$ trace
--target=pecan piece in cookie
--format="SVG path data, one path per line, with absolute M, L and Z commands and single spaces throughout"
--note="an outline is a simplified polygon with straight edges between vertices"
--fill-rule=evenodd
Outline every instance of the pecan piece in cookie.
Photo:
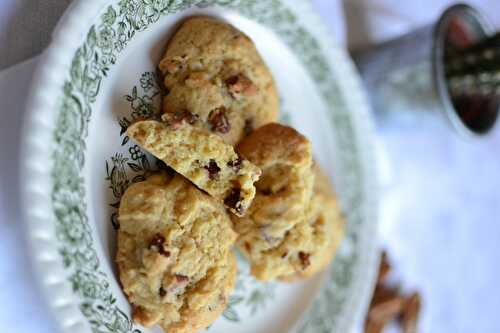
M 245 96 L 252 96 L 256 94 L 258 90 L 257 86 L 247 77 L 241 73 L 239 74 L 228 78 L 225 82 L 232 97 L 234 98 L 241 94 Z
M 214 131 L 221 133 L 227 133 L 229 132 L 231 127 L 226 115 L 226 108 L 222 107 L 211 111 L 208 120 L 211 125 L 211 130 Z
M 311 254 L 300 251 L 298 254 L 299 258 L 304 269 L 308 267 L 310 264 L 310 255 Z
M 236 172 L 238 172 L 241 168 L 242 164 L 242 160 L 239 156 L 237 159 L 230 161 L 226 164 L 230 167 Z
M 404 333 L 415 333 L 418 331 L 417 326 L 418 322 L 417 321 L 419 316 L 421 305 L 420 293 L 414 293 L 406 299 L 401 318 L 401 322 Z
M 164 280 L 164 285 L 168 285 L 167 292 L 173 294 L 178 294 L 184 292 L 185 289 L 188 285 L 190 280 L 188 276 L 186 276 L 179 274 L 175 274 Z
M 239 188 L 233 188 L 229 194 L 224 200 L 224 204 L 229 207 L 233 209 L 237 212 L 241 214 L 243 210 L 242 206 L 241 205 L 241 189 Z
M 189 124 L 191 125 L 195 124 L 198 119 L 198 116 L 186 110 L 185 110 L 171 114 L 165 114 L 163 117 L 164 121 L 174 130 L 180 128 L 180 127 L 184 122 Z
M 149 244 L 150 249 L 155 248 L 156 248 L 159 253 L 164 256 L 168 258 L 170 256 L 170 252 L 165 250 L 164 248 L 165 238 L 160 234 L 158 233 L 154 235 Z

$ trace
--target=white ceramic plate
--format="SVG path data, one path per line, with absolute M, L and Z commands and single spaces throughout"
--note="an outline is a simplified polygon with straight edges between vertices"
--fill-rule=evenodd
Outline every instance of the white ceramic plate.
M 205 0 L 79 0 L 74 3 L 64 16 L 54 34 L 52 46 L 45 52 L 33 84 L 24 132 L 22 178 L 24 213 L 38 279 L 63 332 L 160 332 L 134 326 L 130 319 L 130 308 L 119 286 L 114 261 L 116 209 L 121 195 L 128 184 L 142 179 L 145 170 L 155 166 L 153 161 L 124 136 L 122 127 L 134 117 L 149 115 L 157 110 L 162 93 L 155 75 L 155 68 L 171 31 L 184 17 L 201 14 L 215 16 L 227 21 L 244 31 L 253 39 L 276 78 L 283 105 L 282 120 L 295 126 L 312 140 L 316 158 L 332 177 L 347 221 L 347 236 L 330 270 L 308 281 L 294 284 L 261 284 L 250 277 L 244 260 L 240 258 L 238 284 L 227 311 L 209 330 L 213 332 L 346 332 L 363 311 L 370 295 L 377 263 L 375 251 L 376 235 L 375 175 L 372 156 L 373 135 L 367 107 L 356 74 L 344 51 L 334 44 L 308 2 L 287 0 Z

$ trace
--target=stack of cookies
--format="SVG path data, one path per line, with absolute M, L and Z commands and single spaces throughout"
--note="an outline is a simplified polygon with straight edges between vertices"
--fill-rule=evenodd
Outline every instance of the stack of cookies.
M 279 112 L 279 98 L 273 78 L 252 41 L 234 27 L 207 17 L 196 17 L 186 20 L 168 43 L 166 52 L 159 65 L 168 94 L 164 98 L 162 119 L 144 119 L 131 124 L 127 132 L 131 139 L 171 168 L 173 172 L 155 174 L 144 181 L 130 186 L 122 197 L 119 212 L 119 222 L 117 263 L 123 288 L 133 306 L 133 319 L 147 327 L 157 324 L 170 333 L 196 332 L 210 325 L 224 310 L 235 282 L 237 267 L 232 247 L 235 243 L 250 261 L 252 275 L 263 281 L 275 280 L 290 281 L 311 276 L 326 267 L 331 260 L 342 238 L 344 224 L 328 179 L 313 161 L 311 144 L 304 136 L 292 128 L 277 123 Z

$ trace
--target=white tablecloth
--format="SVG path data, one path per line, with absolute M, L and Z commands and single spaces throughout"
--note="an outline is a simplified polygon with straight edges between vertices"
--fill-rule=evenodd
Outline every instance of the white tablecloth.
M 496 280 L 500 270 L 500 153 L 500 134 L 498 129 L 489 139 L 477 142 L 466 142 L 456 137 L 438 117 L 421 118 L 417 115 L 401 120 L 397 115 L 377 124 L 383 185 L 380 230 L 382 244 L 389 249 L 396 266 L 396 273 L 402 280 L 406 289 L 418 288 L 423 292 L 424 304 L 421 331 L 445 333 L 500 332 L 500 321 L 496 318 L 500 307 L 500 289 Z M 69 0 L 0 0 L 0 69 L 10 68 L 0 72 L 0 239 L 0 331 L 22 333 L 54 333 L 55 328 L 36 288 L 22 240 L 17 189 L 19 132 L 26 92 L 36 60 L 31 60 L 13 67 L 17 63 L 39 53 L 49 40 L 50 31 Z M 352 46 L 363 46 L 404 32 L 434 19 L 451 1 L 441 0 L 407 1 L 393 0 L 314 0 L 315 4 L 338 39 Z M 496 25 L 500 27 L 500 0 L 478 0 L 472 2 L 489 14 Z

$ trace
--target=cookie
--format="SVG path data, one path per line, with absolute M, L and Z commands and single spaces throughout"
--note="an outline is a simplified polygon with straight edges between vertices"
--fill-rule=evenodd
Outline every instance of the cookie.
M 145 181 L 131 185 L 122 196 L 119 211 L 118 249 L 116 259 L 123 289 L 133 307 L 133 320 L 147 327 L 157 324 L 170 333 L 196 332 L 209 326 L 223 311 L 227 305 L 228 297 L 234 286 L 236 274 L 236 263 L 234 255 L 230 250 L 237 236 L 232 229 L 230 219 L 223 206 L 178 174 L 172 178 L 163 174 L 156 174 Z
M 253 200 L 256 191 L 254 185 L 261 173 L 260 169 L 248 161 L 239 157 L 235 152 L 232 146 L 227 144 L 219 137 L 194 125 L 198 121 L 195 116 L 187 112 L 176 114 L 164 115 L 165 123 L 154 120 L 141 120 L 130 125 L 127 131 L 128 135 L 146 150 L 191 181 L 197 186 L 225 204 L 233 213 L 239 216 L 243 216 Z
M 238 154 L 249 160 L 263 171 L 259 181 L 255 183 L 257 193 L 250 212 L 254 223 L 267 226 L 272 218 L 274 227 L 282 226 L 282 230 L 273 230 L 270 226 L 268 232 L 271 237 L 282 237 L 289 227 L 304 217 L 306 207 L 312 195 L 312 189 L 314 182 L 314 174 L 312 170 L 312 150 L 310 142 L 302 135 L 293 128 L 275 123 L 271 123 L 260 128 L 244 139 L 237 147 Z
M 343 223 L 328 177 L 313 162 L 310 142 L 296 130 L 286 126 L 272 123 L 259 128 L 241 142 L 236 151 L 262 169 L 262 176 L 256 184 L 257 192 L 255 199 L 246 216 L 232 219 L 239 236 L 237 244 L 250 261 L 251 267 L 251 274 L 260 280 L 280 279 L 286 281 L 309 277 L 325 268 L 332 258 L 343 235 Z
M 164 112 L 174 113 L 186 110 L 199 116 L 201 120 L 200 125 L 223 138 L 226 143 L 234 145 L 253 129 L 278 119 L 279 105 L 279 98 L 273 78 L 250 38 L 240 31 L 227 24 L 208 17 L 193 17 L 184 22 L 169 42 L 164 56 L 159 65 L 159 69 L 163 73 L 165 86 L 169 92 L 164 101 Z
M 275 255 L 274 252 L 283 248 L 281 245 L 286 242 L 292 244 L 291 238 L 296 237 L 302 232 L 298 226 L 307 228 L 307 221 L 312 219 L 313 211 L 310 205 L 313 194 L 314 177 L 311 144 L 305 137 L 295 130 L 283 125 L 272 123 L 258 129 L 241 141 L 236 150 L 243 156 L 262 169 L 262 176 L 256 184 L 257 192 L 253 203 L 245 217 L 232 219 L 239 236 L 238 245 L 251 261 L 251 272 L 258 280 L 269 280 L 292 274 L 300 270 L 288 261 L 283 259 L 284 252 Z M 291 259 L 292 254 L 289 250 L 286 255 Z

